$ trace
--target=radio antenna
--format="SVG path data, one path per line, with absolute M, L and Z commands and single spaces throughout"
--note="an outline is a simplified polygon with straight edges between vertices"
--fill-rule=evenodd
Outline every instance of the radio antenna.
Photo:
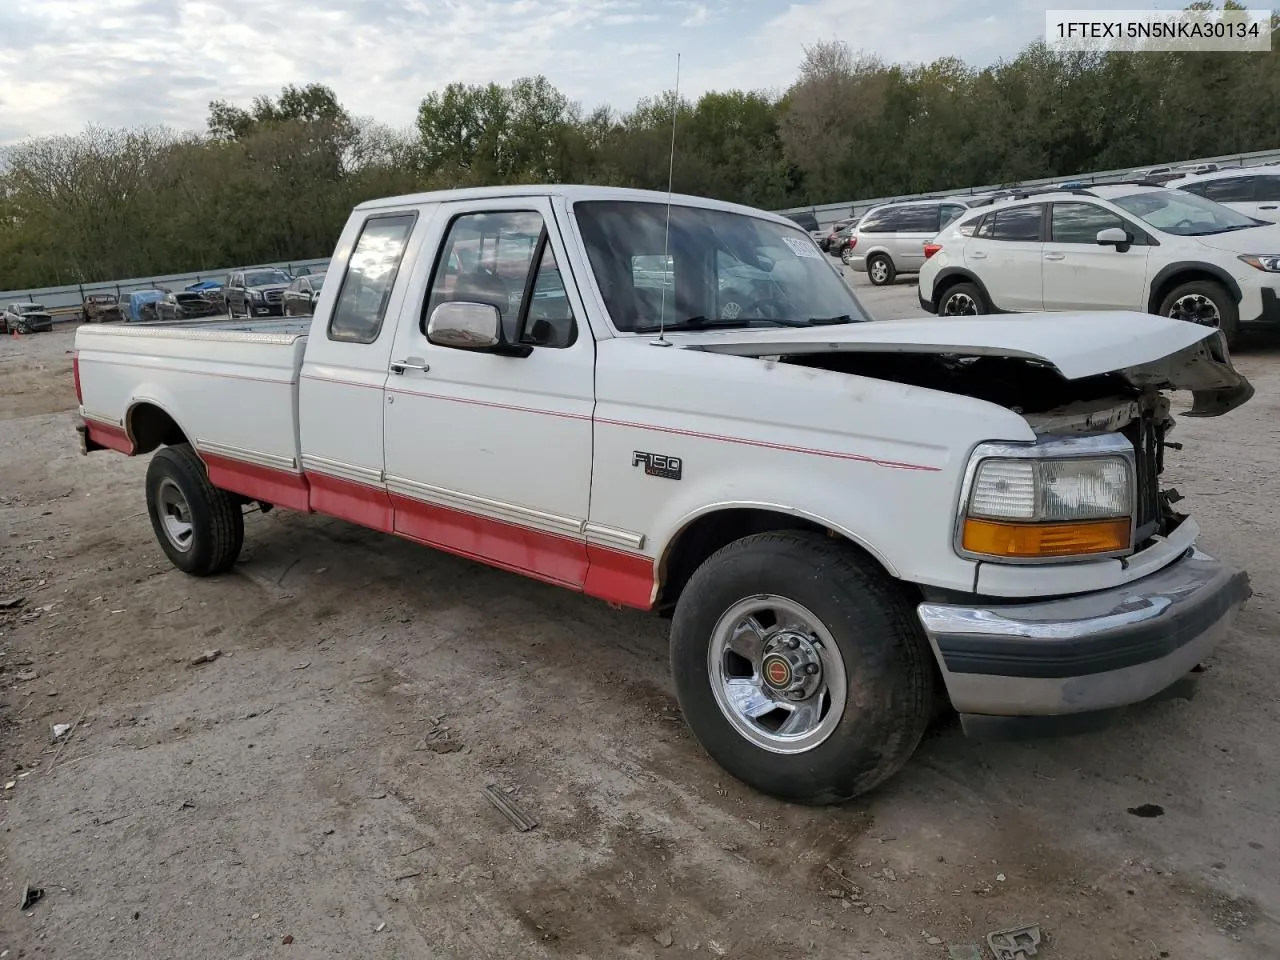
M 672 125 L 669 158 L 669 171 L 664 233 L 664 245 L 662 262 L 663 280 L 661 292 L 659 326 L 659 337 L 652 345 L 663 346 L 671 346 L 670 341 L 665 340 L 665 307 L 669 258 L 669 232 L 673 184 L 674 158 L 677 120 L 680 101 L 679 95 L 681 54 L 677 52 L 677 64 L 675 88 L 672 104 Z M 671 263 L 670 276 L 674 294 L 674 269 Z

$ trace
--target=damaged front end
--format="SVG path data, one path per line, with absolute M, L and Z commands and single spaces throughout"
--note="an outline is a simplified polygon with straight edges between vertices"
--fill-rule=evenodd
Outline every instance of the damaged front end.
M 1232 366 L 1221 337 L 1215 333 L 1160 359 L 1121 369 L 1069 379 L 1053 364 L 1042 359 L 1023 356 L 967 355 L 956 353 L 843 351 L 776 356 L 776 361 L 895 382 L 965 396 L 997 404 L 1021 416 L 1041 440 L 1117 433 L 1123 435 L 1134 449 L 1136 511 L 1133 548 L 1139 550 L 1155 536 L 1168 536 L 1187 518 L 1173 507 L 1182 498 L 1176 489 L 1160 489 L 1167 448 L 1182 449 L 1167 439 L 1176 425 L 1166 391 L 1189 391 L 1193 401 L 1185 416 L 1219 416 L 1249 401 L 1255 388 Z

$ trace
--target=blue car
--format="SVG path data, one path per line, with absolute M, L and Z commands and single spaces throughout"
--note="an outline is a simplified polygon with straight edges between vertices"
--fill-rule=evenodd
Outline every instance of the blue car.
M 124 318 L 125 322 L 153 322 L 157 320 L 156 304 L 166 296 L 165 291 L 153 290 L 137 291 L 127 294 L 122 303 Z

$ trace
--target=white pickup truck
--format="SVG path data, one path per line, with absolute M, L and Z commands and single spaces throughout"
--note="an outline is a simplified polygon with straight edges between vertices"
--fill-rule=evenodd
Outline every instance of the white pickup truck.
M 803 230 L 776 214 L 695 198 L 591 187 L 523 187 L 431 193 L 362 203 L 346 223 L 312 319 L 80 327 L 74 362 L 83 449 L 150 455 L 145 497 L 159 545 L 179 569 L 200 577 L 229 570 L 243 545 L 243 510 L 256 504 L 331 515 L 619 604 L 670 615 L 673 681 L 687 722 L 712 758 L 758 790 L 805 803 L 837 802 L 868 791 L 907 762 L 936 710 L 949 703 L 972 736 L 1028 736 L 1097 727 L 1133 703 L 1188 692 L 1195 667 L 1224 635 L 1250 591 L 1247 577 L 1196 549 L 1198 526 L 1159 483 L 1172 421 L 1164 390 L 1192 391 L 1192 416 L 1223 415 L 1253 395 L 1214 329 L 1156 316 L 1117 312 L 869 322 L 853 293 Z

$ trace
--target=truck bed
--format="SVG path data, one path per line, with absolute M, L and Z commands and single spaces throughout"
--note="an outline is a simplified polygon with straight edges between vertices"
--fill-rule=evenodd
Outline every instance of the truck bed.
M 210 464 L 220 456 L 279 470 L 299 470 L 297 384 L 311 318 L 273 318 L 262 321 L 190 321 L 82 326 L 77 332 L 76 376 L 81 392 L 81 409 L 91 440 L 128 453 L 142 453 L 169 439 L 154 436 L 158 428 L 148 407 L 161 409 Z

